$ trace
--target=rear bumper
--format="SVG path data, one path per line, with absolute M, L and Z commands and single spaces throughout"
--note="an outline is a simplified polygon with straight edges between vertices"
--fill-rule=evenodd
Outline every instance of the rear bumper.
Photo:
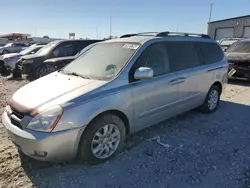
M 4 112 L 2 116 L 2 121 L 4 126 L 7 130 L 8 134 L 15 145 L 15 146 L 25 154 L 33 158 L 44 161 L 62 161 L 73 158 L 77 155 L 78 142 L 80 134 L 80 129 L 72 129 L 64 131 L 47 133 L 29 130 L 23 130 L 12 124 L 6 112 Z

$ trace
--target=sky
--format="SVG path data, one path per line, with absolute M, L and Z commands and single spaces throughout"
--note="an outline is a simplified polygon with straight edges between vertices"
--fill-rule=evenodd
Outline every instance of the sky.
M 1 2 L 1 19 L 0 34 L 19 32 L 30 34 L 33 36 L 42 36 L 46 35 L 50 37 L 63 38 L 68 38 L 69 32 L 74 32 L 77 38 L 103 38 L 110 35 L 110 20 L 112 20 L 111 35 L 118 36 L 128 33 L 155 31 L 177 31 L 202 33 L 206 33 L 207 29 L 207 23 L 209 19 L 210 2 L 213 2 L 212 21 L 217 20 L 246 15 L 250 15 L 250 0 L 159 0 L 70 0 L 6 0 Z

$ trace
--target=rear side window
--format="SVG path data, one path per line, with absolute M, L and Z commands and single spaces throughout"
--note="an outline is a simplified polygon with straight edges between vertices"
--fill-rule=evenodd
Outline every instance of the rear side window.
M 224 54 L 218 44 L 214 43 L 210 43 L 198 42 L 197 45 L 201 53 L 201 54 L 203 61 L 204 64 L 210 64 L 218 62 L 222 60 L 224 56 Z
M 177 71 L 184 70 L 190 68 L 196 67 L 200 65 L 199 55 L 195 44 L 194 42 L 188 42 L 184 41 L 178 42 L 180 41 L 177 41 L 173 42 L 166 42 L 167 46 L 170 63 L 170 68 L 172 72 Z

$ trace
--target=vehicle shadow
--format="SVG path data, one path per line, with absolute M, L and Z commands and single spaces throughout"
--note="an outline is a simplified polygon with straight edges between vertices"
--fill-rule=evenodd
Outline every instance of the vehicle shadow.
M 247 86 L 250 86 L 250 81 L 244 80 L 230 80 L 227 82 L 231 85 Z
M 227 130 L 233 128 L 238 121 L 249 122 L 250 106 L 226 101 L 221 101 L 220 106 L 216 113 L 208 114 L 201 113 L 194 110 L 168 120 L 129 136 L 126 142 L 124 150 L 120 155 L 102 164 L 93 166 L 79 162 L 77 160 L 65 163 L 50 163 L 37 161 L 20 154 L 20 158 L 23 169 L 33 184 L 37 187 L 122 187 L 128 187 L 130 181 L 135 182 L 140 178 L 135 176 L 132 169 L 137 165 L 137 171 L 141 173 L 138 175 L 149 178 L 153 178 L 151 174 L 151 169 L 146 169 L 149 159 L 156 158 L 159 163 L 154 165 L 163 166 L 168 164 L 168 159 L 163 157 L 159 158 L 159 152 L 162 147 L 155 142 L 150 141 L 150 139 L 158 137 L 163 138 L 164 142 L 169 144 L 173 147 L 179 147 L 179 143 L 185 140 L 186 145 L 192 145 L 195 139 L 199 141 L 204 140 L 207 142 L 214 142 L 214 139 L 223 136 L 220 132 L 215 130 L 219 127 L 222 130 Z M 178 177 L 172 180 L 170 174 L 166 173 L 164 178 L 170 178 L 166 186 L 170 185 L 174 187 L 182 187 L 178 183 Z M 182 155 L 178 155 L 177 158 L 183 159 L 183 164 L 173 162 L 173 165 L 185 165 L 186 160 Z M 152 187 L 159 186 L 152 183 L 145 187 Z M 238 126 L 239 131 L 250 131 Z M 190 165 L 188 171 L 194 170 L 194 165 Z M 225 139 L 230 139 L 227 134 Z M 233 136 L 231 142 L 235 142 Z M 220 165 L 220 161 L 216 161 L 219 163 L 214 165 Z M 179 175 L 183 177 L 183 172 Z M 197 135 L 195 137 L 189 135 Z M 176 171 L 178 174 L 178 167 Z

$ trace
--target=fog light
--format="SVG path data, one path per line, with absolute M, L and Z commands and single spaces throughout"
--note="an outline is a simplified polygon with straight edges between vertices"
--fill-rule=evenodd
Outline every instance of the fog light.
M 34 151 L 34 154 L 40 157 L 46 157 L 47 156 L 47 152 L 41 151 Z

